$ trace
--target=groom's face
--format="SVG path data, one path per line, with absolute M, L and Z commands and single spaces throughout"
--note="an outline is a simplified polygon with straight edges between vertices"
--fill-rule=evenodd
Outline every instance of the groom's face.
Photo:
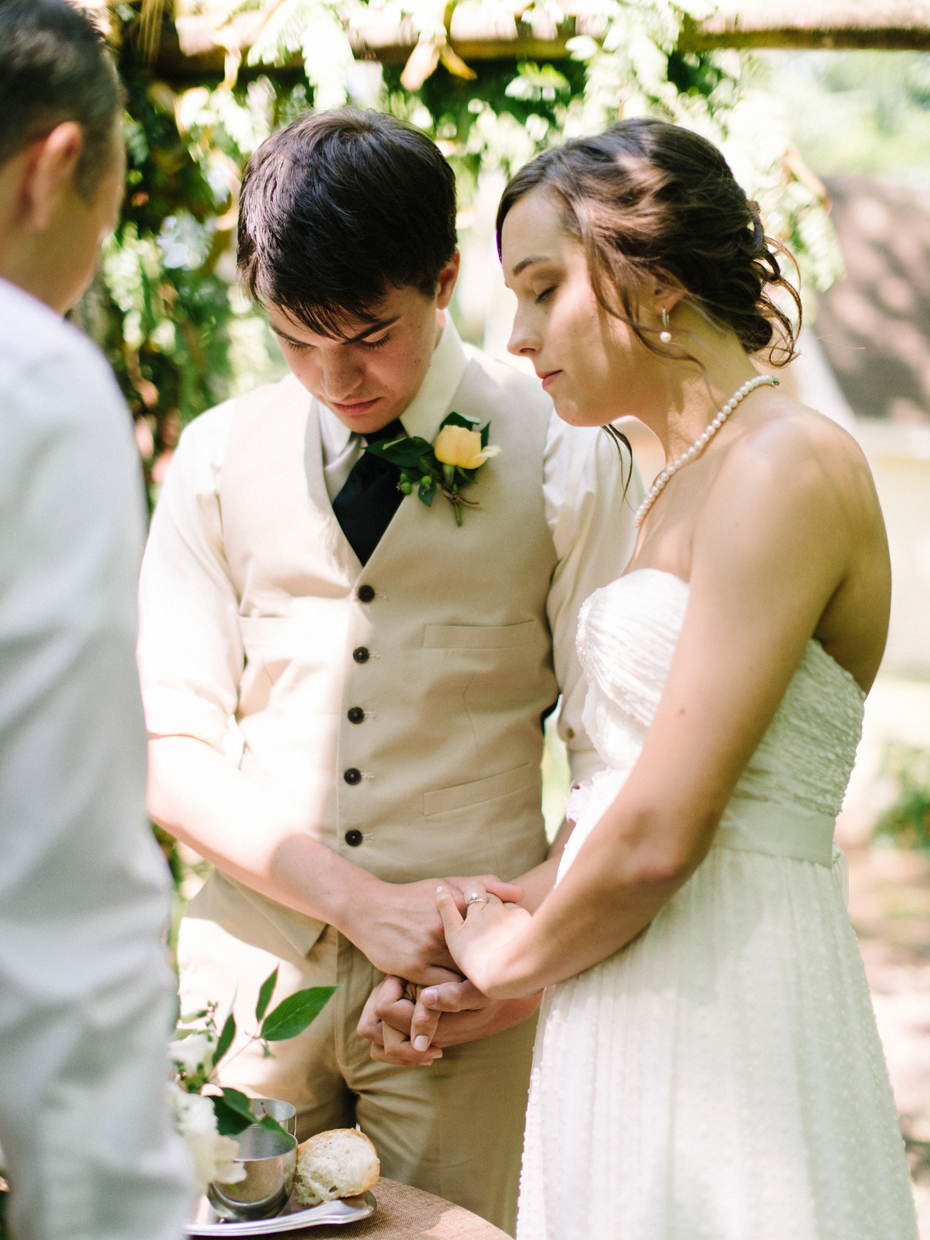
M 271 303 L 268 308 L 269 323 L 276 335 L 290 370 L 310 393 L 329 408 L 349 430 L 364 435 L 381 429 L 404 412 L 416 395 L 424 379 L 441 332 L 440 312 L 449 306 L 458 271 L 459 257 L 457 251 L 440 273 L 437 290 L 430 298 L 414 287 L 392 288 L 379 305 L 375 321 L 346 319 L 341 337 L 319 335 L 293 318 L 282 308 Z

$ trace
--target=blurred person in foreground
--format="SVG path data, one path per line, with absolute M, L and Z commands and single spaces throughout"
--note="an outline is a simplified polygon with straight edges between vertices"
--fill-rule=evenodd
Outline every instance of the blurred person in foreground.
M 0 0 L 0 951 L 0 1138 L 13 1191 L 10 1224 L 15 1240 L 172 1240 L 182 1234 L 190 1194 L 187 1152 L 169 1124 L 166 1094 L 166 1044 L 172 1009 L 172 980 L 160 939 L 169 908 L 166 871 L 143 815 L 145 745 L 134 653 L 136 630 L 135 590 L 144 532 L 143 503 L 129 417 L 111 373 L 97 349 L 62 319 L 92 279 L 101 240 L 114 226 L 122 193 L 121 88 L 105 50 L 87 20 L 62 0 Z

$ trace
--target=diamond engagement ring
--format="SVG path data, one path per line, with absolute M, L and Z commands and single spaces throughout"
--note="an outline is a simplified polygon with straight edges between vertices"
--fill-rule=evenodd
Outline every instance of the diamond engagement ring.
M 486 897 L 482 897 L 476 893 L 474 893 L 466 900 L 465 905 L 466 909 L 474 904 L 483 903 L 485 904 L 490 903 Z

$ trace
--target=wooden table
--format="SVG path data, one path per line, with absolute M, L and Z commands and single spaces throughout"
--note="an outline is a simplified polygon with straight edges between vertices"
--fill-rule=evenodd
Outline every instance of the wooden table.
M 381 1178 L 371 1191 L 376 1198 L 378 1209 L 372 1216 L 359 1222 L 336 1226 L 313 1227 L 287 1233 L 287 1240 L 399 1240 L 510 1240 L 506 1233 L 464 1208 L 415 1188 Z

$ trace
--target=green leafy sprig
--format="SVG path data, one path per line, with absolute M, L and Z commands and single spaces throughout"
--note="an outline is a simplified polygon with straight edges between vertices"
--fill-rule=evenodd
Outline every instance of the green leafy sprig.
M 252 1109 L 252 1101 L 239 1090 L 215 1085 L 218 1065 L 228 1052 L 236 1036 L 237 1028 L 234 1015 L 230 1011 L 218 1036 L 212 1057 L 193 1072 L 177 1067 L 178 1083 L 186 1092 L 199 1094 L 206 1084 L 220 1091 L 209 1095 L 216 1117 L 218 1133 L 222 1136 L 235 1136 L 253 1124 L 278 1134 L 295 1146 L 297 1141 L 270 1115 L 258 1117 Z M 251 1035 L 247 1044 L 260 1041 L 266 1058 L 271 1056 L 270 1042 L 287 1040 L 300 1034 L 312 1023 L 338 988 L 334 986 L 319 986 L 300 990 L 289 996 L 266 1015 L 278 978 L 278 967 L 261 984 L 255 1010 L 259 1031 Z M 180 1019 L 173 1041 L 181 1041 L 196 1034 L 206 1034 L 211 1039 L 217 1036 L 216 1013 L 216 1003 Z
M 394 464 L 401 470 L 397 488 L 407 495 L 412 494 L 415 488 L 421 502 L 430 508 L 437 493 L 443 494 L 453 506 L 457 525 L 462 526 L 462 508 L 480 506 L 477 501 L 465 499 L 460 492 L 460 488 L 473 482 L 480 466 L 471 468 L 445 463 L 436 456 L 434 444 L 422 437 L 405 435 L 396 439 L 369 443 L 364 450 Z M 490 422 L 478 431 L 480 419 L 450 411 L 440 425 L 436 439 L 446 426 L 456 426 L 479 433 L 482 451 L 489 448 Z

